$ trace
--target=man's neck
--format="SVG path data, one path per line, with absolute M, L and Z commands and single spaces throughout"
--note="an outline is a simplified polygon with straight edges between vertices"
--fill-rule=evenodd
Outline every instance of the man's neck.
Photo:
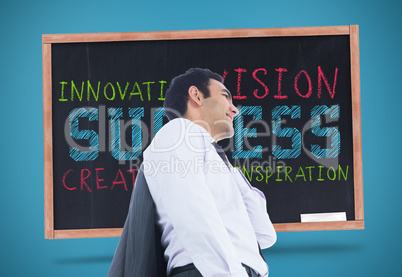
M 199 125 L 200 126 L 210 134 L 213 139 L 217 142 L 223 138 L 219 138 L 219 136 L 215 135 L 210 125 L 204 120 L 200 118 L 191 116 L 189 115 L 187 115 L 182 118 L 189 120 L 195 124 Z

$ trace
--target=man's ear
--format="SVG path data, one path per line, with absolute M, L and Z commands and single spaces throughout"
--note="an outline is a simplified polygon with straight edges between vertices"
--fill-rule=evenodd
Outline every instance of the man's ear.
M 191 100 L 197 105 L 202 105 L 204 98 L 203 99 L 203 94 L 198 89 L 196 86 L 190 86 L 189 90 L 188 91 L 189 96 L 189 100 Z

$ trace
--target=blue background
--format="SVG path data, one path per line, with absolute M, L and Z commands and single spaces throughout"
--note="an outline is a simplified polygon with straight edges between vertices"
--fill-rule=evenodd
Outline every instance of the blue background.
M 0 110 L 1 114 L 0 211 L 1 228 L 0 263 L 1 276 L 106 276 L 119 238 L 106 238 L 51 240 L 44 240 L 43 116 L 42 91 L 42 34 L 214 29 L 328 26 L 358 24 L 360 29 L 361 89 L 365 230 L 325 231 L 279 233 L 276 246 L 263 251 L 271 270 L 271 276 L 401 276 L 401 227 L 400 202 L 402 189 L 399 139 L 402 135 L 400 119 L 402 57 L 401 52 L 401 6 L 398 1 L 360 1 L 354 0 L 322 1 L 272 1 L 268 0 L 194 1 L 117 1 L 113 3 L 108 1 L 20 1 L 2 0 L 0 4 Z

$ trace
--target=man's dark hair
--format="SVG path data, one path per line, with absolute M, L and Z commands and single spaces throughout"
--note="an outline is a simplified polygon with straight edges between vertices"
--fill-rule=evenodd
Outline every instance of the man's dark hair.
M 189 99 L 188 90 L 191 86 L 197 87 L 201 92 L 205 98 L 210 97 L 210 92 L 208 88 L 209 83 L 210 79 L 214 79 L 222 83 L 223 83 L 223 78 L 218 74 L 213 72 L 208 69 L 195 68 L 191 68 L 183 74 L 173 78 L 165 95 L 164 106 L 165 113 L 169 120 L 176 118 L 181 117 L 187 112 L 187 103 Z

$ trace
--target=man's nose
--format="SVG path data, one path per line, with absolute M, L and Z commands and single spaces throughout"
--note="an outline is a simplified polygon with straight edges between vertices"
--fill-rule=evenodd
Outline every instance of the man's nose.
M 238 111 L 237 107 L 235 107 L 232 103 L 230 109 L 230 111 L 233 113 L 233 117 L 237 116 L 239 113 L 239 109 Z

